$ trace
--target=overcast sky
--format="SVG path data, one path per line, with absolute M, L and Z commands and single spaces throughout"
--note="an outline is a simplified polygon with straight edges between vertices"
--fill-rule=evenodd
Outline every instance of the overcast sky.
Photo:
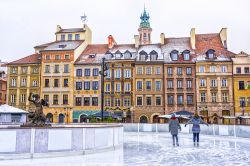
M 140 21 L 139 16 L 143 12 L 144 2 L 148 12 L 150 13 L 150 22 L 153 29 L 152 36 L 153 42 L 160 42 L 160 32 L 165 32 L 166 37 L 184 37 L 188 36 L 192 27 L 196 27 L 196 33 L 218 33 L 222 27 L 228 27 L 228 44 L 229 50 L 237 53 L 243 51 L 250 53 L 250 0 L 0 0 L 0 58 L 4 61 L 11 61 L 32 54 L 34 51 L 33 46 L 55 40 L 55 35 L 56 25 L 60 25 L 64 28 L 69 28 L 82 27 L 82 23 L 80 17 L 85 12 L 88 18 L 87 23 L 92 30 L 93 38 L 93 43 L 107 43 L 107 35 L 112 34 L 118 43 L 129 43 L 134 42 L 133 37 L 137 32 Z

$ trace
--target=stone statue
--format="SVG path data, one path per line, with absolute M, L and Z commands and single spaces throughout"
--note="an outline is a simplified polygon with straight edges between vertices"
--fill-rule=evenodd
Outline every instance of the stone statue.
M 35 104 L 36 108 L 35 112 L 29 112 L 28 117 L 28 125 L 33 126 L 44 126 L 46 121 L 46 117 L 43 112 L 43 106 L 49 106 L 47 102 L 47 101 L 43 100 L 45 99 L 40 99 L 40 96 L 37 94 L 30 93 L 28 100 L 31 102 L 33 102 Z

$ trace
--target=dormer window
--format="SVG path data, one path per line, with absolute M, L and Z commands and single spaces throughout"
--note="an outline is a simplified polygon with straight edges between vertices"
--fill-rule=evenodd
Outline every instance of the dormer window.
M 173 50 L 170 54 L 171 56 L 171 58 L 173 61 L 177 61 L 178 59 L 178 51 L 177 50 Z
M 130 52 L 127 50 L 124 54 L 124 58 L 126 59 L 130 59 L 132 56 L 131 52 Z
M 80 34 L 75 34 L 75 40 L 80 40 Z
M 153 60 L 157 60 L 158 58 L 158 53 L 154 50 L 150 52 L 150 60 L 152 61 Z
M 72 34 L 68 34 L 68 40 L 71 41 L 72 39 Z
M 215 57 L 215 50 L 211 49 L 209 49 L 206 53 L 208 59 L 214 59 Z
M 119 50 L 115 52 L 115 59 L 121 59 L 122 55 L 120 51 Z
M 147 58 L 147 53 L 146 52 L 142 50 L 139 54 L 139 60 L 146 60 Z
M 183 51 L 182 55 L 183 53 L 183 59 L 186 61 L 190 60 L 190 51 L 188 50 L 184 50 L 186 51 Z
M 67 46 L 65 44 L 63 45 L 64 44 L 57 46 L 60 48 L 65 48 Z
M 113 54 L 109 51 L 107 51 L 105 57 L 108 59 L 112 59 L 113 58 Z
M 91 54 L 90 53 L 89 58 L 95 58 L 96 55 L 95 54 Z
M 61 41 L 65 41 L 65 35 L 63 35 L 65 34 L 61 35 Z

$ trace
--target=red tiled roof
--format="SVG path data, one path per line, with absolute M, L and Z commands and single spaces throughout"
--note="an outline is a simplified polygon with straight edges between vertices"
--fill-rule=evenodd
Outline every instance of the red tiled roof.
M 75 64 L 85 64 L 100 63 L 100 61 L 103 56 L 109 49 L 108 50 L 108 45 L 106 44 L 90 44 L 90 46 L 89 44 L 77 59 L 75 62 Z M 93 58 L 92 58 L 88 55 L 92 54 L 96 56 Z
M 8 63 L 8 65 L 24 64 L 37 64 L 41 63 L 41 55 L 39 54 L 34 54 L 27 56 L 18 60 Z
M 196 54 L 200 55 L 204 55 L 209 49 L 211 49 L 215 50 L 215 54 L 218 55 L 222 55 L 229 56 L 236 55 L 233 52 L 229 51 L 224 47 L 222 41 L 221 43 L 220 34 L 218 33 L 213 33 L 209 34 L 198 34 L 194 37 L 196 37 L 196 51 L 195 49 Z

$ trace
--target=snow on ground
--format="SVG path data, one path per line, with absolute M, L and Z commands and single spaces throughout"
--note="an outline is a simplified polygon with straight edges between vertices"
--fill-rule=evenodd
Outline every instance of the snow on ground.
M 0 166 L 16 166 L 14 165 L 23 166 L 100 166 L 132 166 L 139 165 L 143 166 L 178 165 L 204 165 L 208 166 L 212 165 L 219 166 L 228 166 L 232 165 L 243 166 L 250 166 L 250 139 L 229 137 L 217 137 L 200 135 L 200 147 L 194 147 L 192 141 L 192 134 L 179 135 L 179 139 L 180 147 L 173 147 L 172 142 L 171 135 L 168 133 L 124 133 L 124 147 L 114 151 L 104 152 L 95 154 L 91 154 L 83 156 L 73 156 L 52 158 L 13 160 L 8 160 L 0 161 Z

